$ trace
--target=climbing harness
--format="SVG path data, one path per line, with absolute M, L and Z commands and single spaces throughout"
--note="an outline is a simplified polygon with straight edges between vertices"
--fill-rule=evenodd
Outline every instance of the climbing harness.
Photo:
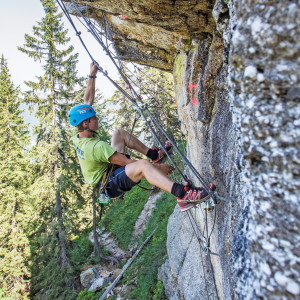
M 195 206 L 199 207 L 205 221 L 201 229 L 196 218 L 196 212 L 194 216 L 191 209 L 187 211 L 187 215 L 191 224 L 192 228 L 200 246 L 202 267 L 204 272 L 203 254 L 207 258 L 210 271 L 210 277 L 213 283 L 215 297 L 212 299 L 220 299 L 217 290 L 214 271 L 211 260 L 211 255 L 216 256 L 219 255 L 211 250 L 211 236 L 214 229 L 216 218 L 216 212 L 215 205 L 223 201 L 229 201 L 213 192 L 215 191 L 210 190 L 207 182 L 190 162 L 170 136 L 164 129 L 149 110 L 147 102 L 143 102 L 141 94 L 143 90 L 147 93 L 149 92 L 147 88 L 140 88 L 140 94 L 136 92 L 133 86 L 139 87 L 139 82 L 137 83 L 127 77 L 124 66 L 121 61 L 114 48 L 114 41 L 104 12 L 102 12 L 104 27 L 104 33 L 102 28 L 98 29 L 98 25 L 85 16 L 82 11 L 75 2 L 71 0 L 73 7 L 84 22 L 80 21 L 87 30 L 101 46 L 120 74 L 125 83 L 126 90 L 117 83 L 109 76 L 107 71 L 102 68 L 95 60 L 84 43 L 80 31 L 78 31 L 64 3 L 60 0 L 56 0 L 62 10 L 72 26 L 81 43 L 92 61 L 97 65 L 99 72 L 109 80 L 119 91 L 125 98 L 131 102 L 136 109 L 136 114 L 143 118 L 159 147 L 165 149 L 163 143 L 159 137 L 161 137 L 170 142 L 174 152 L 180 156 L 182 161 L 188 169 L 201 184 L 210 196 L 204 203 L 204 212 L 200 203 Z M 194 186 L 187 175 L 181 171 L 168 151 L 164 150 L 171 164 L 185 181 Z M 106 175 L 102 180 L 100 190 L 104 192 L 107 183 L 106 181 L 109 176 Z M 207 298 L 211 298 L 207 288 L 209 280 L 205 271 L 204 276 Z M 212 225 L 210 231 L 208 225 L 208 219 L 212 212 Z M 130 135 L 130 139 L 136 122 L 136 117 Z M 103 206 L 104 201 L 99 203 Z
M 107 204 L 111 202 L 111 198 L 107 195 L 106 190 L 105 192 L 111 174 L 114 168 L 113 164 L 112 166 L 111 164 L 106 170 L 102 176 L 102 177 L 96 187 L 98 189 L 99 193 L 99 197 L 97 198 L 97 202 L 101 204 Z
M 95 202 L 94 198 L 97 197 L 96 200 L 100 205 L 100 214 L 99 221 L 101 221 L 104 209 L 104 204 L 107 204 L 111 202 L 111 198 L 109 197 L 105 191 L 107 185 L 109 180 L 109 178 L 113 170 L 114 166 L 112 165 L 110 165 L 106 170 L 102 176 L 98 183 L 94 189 L 93 194 L 93 199 Z M 98 197 L 96 196 L 97 194 L 98 196 Z

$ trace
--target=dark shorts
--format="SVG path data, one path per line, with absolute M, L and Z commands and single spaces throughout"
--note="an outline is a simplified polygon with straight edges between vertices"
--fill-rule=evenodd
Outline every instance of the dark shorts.
M 131 189 L 137 184 L 128 177 L 125 172 L 125 166 L 123 166 L 113 171 L 109 178 L 109 180 L 106 188 L 106 192 L 110 198 L 114 198 L 119 196 L 123 193 L 130 190 Z

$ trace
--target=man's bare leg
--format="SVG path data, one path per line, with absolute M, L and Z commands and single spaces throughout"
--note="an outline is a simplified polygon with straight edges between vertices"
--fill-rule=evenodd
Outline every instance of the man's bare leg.
M 111 145 L 113 149 L 114 149 L 118 152 L 124 154 L 125 149 L 125 145 L 127 145 L 128 141 L 130 135 L 126 131 L 122 129 L 118 129 L 113 133 Z M 129 148 L 135 149 L 136 150 L 145 155 L 146 155 L 149 149 L 147 146 L 146 146 L 136 138 L 132 135 L 129 142 Z M 156 168 L 160 170 L 161 174 L 169 175 L 174 169 L 174 168 L 166 164 L 156 164 L 158 163 L 154 164 L 154 169 Z M 136 180 L 132 178 L 129 176 L 133 181 L 138 182 L 142 177 L 146 177 L 146 176 L 141 176 L 139 174 Z M 148 164 L 147 165 L 151 166 L 152 170 L 153 166 L 149 161 L 145 160 Z M 151 181 L 151 177 L 148 174 L 147 178 L 148 177 Z M 135 173 L 131 175 L 131 176 L 135 177 Z M 145 163 L 141 164 L 142 166 L 146 163 L 144 162 Z M 152 185 L 153 183 L 148 180 Z M 127 175 L 127 170 L 126 173 Z
M 158 165 L 154 166 L 147 160 L 143 159 L 133 163 L 126 165 L 125 172 L 128 177 L 135 182 L 139 182 L 142 178 L 146 178 L 149 183 L 156 186 L 161 189 L 171 194 L 172 185 L 173 187 L 174 182 L 165 175 L 171 168 L 167 165 Z
M 113 134 L 111 143 L 111 147 L 120 153 L 124 153 L 125 149 L 126 146 L 139 152 L 145 155 L 146 155 L 149 149 L 147 146 L 146 146 L 140 141 L 135 137 L 132 134 L 131 138 L 129 133 L 122 129 L 117 129 Z M 130 141 L 129 139 L 130 136 Z
M 178 183 L 175 183 L 166 176 L 172 171 L 164 168 L 169 166 L 165 164 L 153 165 L 147 160 L 140 160 L 129 164 L 125 165 L 125 172 L 128 177 L 135 182 L 137 182 L 143 178 L 145 178 L 150 184 L 154 185 L 163 190 L 177 197 L 177 201 L 181 211 L 185 211 L 194 207 L 195 207 L 195 202 L 201 202 L 205 200 L 210 195 L 207 191 L 202 188 L 185 189 L 188 187 Z M 216 188 L 213 184 L 208 187 L 212 190 Z

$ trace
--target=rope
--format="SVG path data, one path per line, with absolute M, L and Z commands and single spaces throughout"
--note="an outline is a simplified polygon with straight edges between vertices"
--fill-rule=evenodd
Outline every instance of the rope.
M 207 288 L 207 283 L 208 281 L 206 277 L 206 273 L 204 269 L 203 256 L 203 254 L 206 254 L 206 256 L 209 262 L 214 289 L 216 297 L 217 300 L 219 300 L 218 290 L 217 289 L 214 271 L 211 261 L 211 259 L 210 254 L 219 256 L 217 255 L 219 254 L 214 253 L 209 250 L 209 240 L 210 236 L 207 240 L 207 244 L 206 248 L 202 247 L 201 241 L 202 243 L 202 241 L 198 234 L 198 232 L 201 234 L 203 239 L 206 239 L 199 229 L 195 220 L 189 209 L 187 212 L 189 220 L 191 224 L 194 233 L 196 237 L 200 247 L 201 262 L 202 266 L 205 283 L 206 292 L 207 296 L 207 299 L 209 299 L 209 296 Z M 194 228 L 198 228 L 198 231 Z
M 197 239 L 199 243 L 200 248 L 201 262 L 203 273 L 205 283 L 205 287 L 207 298 L 208 299 L 209 299 L 208 288 L 207 289 L 208 283 L 208 281 L 206 277 L 206 273 L 204 268 L 203 257 L 203 253 L 201 244 L 199 239 L 197 235 L 190 217 L 190 215 L 188 212 L 188 216 L 194 232 Z
M 157 84 L 158 88 L 159 87 L 160 91 L 162 91 L 166 94 L 171 98 L 175 98 L 171 94 L 160 85 L 159 85 L 159 81 L 155 81 L 146 74 L 148 73 L 143 72 L 143 70 L 136 65 L 137 64 L 131 63 L 134 67 L 136 69 L 151 82 Z M 148 92 L 146 93 L 153 95 L 152 90 L 148 89 L 145 85 L 141 85 L 144 90 Z M 133 77 L 137 78 L 137 77 L 125 64 L 125 68 Z M 129 79 L 137 86 L 138 86 L 130 77 Z M 155 95 L 154 96 L 155 98 Z
M 125 149 L 128 148 L 129 148 L 129 143 L 132 136 L 133 131 L 136 123 L 140 116 L 140 114 L 137 118 L 138 113 L 137 115 L 137 111 L 135 114 L 134 122 L 131 129 L 130 135 L 128 140 L 127 145 L 125 148 L 124 152 L 125 154 L 127 150 Z M 144 190 L 151 191 L 155 189 L 156 188 L 147 188 L 142 186 L 138 184 L 137 185 L 138 187 Z
M 113 41 L 109 46 L 107 42 L 108 40 L 112 41 L 113 40 L 109 26 L 105 14 L 102 10 L 102 14 L 104 22 L 105 32 L 103 33 L 96 22 L 90 20 L 86 21 L 90 25 L 94 26 L 94 35 L 98 34 L 97 35 L 97 40 L 101 39 L 101 36 L 104 36 L 106 39 L 106 47 L 112 57 L 112 52 L 109 51 L 109 47 L 114 45 Z M 136 83 L 130 78 L 125 77 L 132 82 L 136 87 L 141 87 L 143 91 L 144 89 L 148 94 L 153 95 L 152 91 L 141 84 L 137 77 L 126 65 L 122 64 L 122 63 L 118 55 L 114 56 L 118 60 L 119 66 L 119 67 L 125 75 L 125 70 L 131 74 L 133 76 L 139 81 L 139 84 Z M 160 89 L 161 90 L 165 92 L 169 97 L 173 98 L 173 96 L 167 91 L 162 87 L 159 85 L 159 81 L 155 81 L 151 78 L 145 73 L 142 74 L 147 78 L 153 83 L 156 83 Z M 82 22 L 80 18 L 77 17 L 78 21 L 90 32 L 92 31 Z M 134 67 L 136 69 L 142 72 L 142 69 L 137 66 L 136 64 L 132 63 L 131 63 Z M 87 7 L 86 9 L 86 15 L 88 12 Z M 113 47 L 115 51 L 116 52 L 115 48 Z M 85 17 L 84 15 L 81 16 Z M 104 44 L 103 40 L 102 43 Z
M 132 134 L 136 123 L 140 116 L 140 114 L 137 118 L 138 113 L 137 115 L 137 112 L 135 113 L 134 122 L 132 126 L 129 138 L 127 144 L 127 148 L 129 148 L 129 143 L 131 139 Z M 124 152 L 125 154 L 126 152 L 126 147 Z

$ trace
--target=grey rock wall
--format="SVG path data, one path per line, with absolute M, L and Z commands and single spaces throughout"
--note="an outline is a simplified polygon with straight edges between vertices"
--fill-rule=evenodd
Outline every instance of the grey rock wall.
M 300 126 L 299 117 L 300 110 L 299 99 L 299 54 L 300 40 L 299 1 L 235 1 L 230 8 L 235 11 L 237 22 L 232 34 L 231 44 L 229 81 L 231 93 L 230 98 L 235 108 L 236 122 L 240 129 L 244 156 L 248 162 L 246 179 L 249 183 L 250 191 L 248 198 L 250 205 L 250 226 L 248 230 L 251 241 L 251 252 L 254 276 L 253 287 L 257 297 L 268 299 L 289 299 L 300 297 L 299 274 L 299 199 L 299 171 Z
M 188 142 L 188 155 L 194 166 L 207 181 L 215 183 L 217 187 L 217 193 L 230 200 L 216 206 L 215 211 L 207 212 L 207 218 L 203 203 L 192 211 L 201 230 L 205 231 L 206 218 L 211 233 L 210 250 L 220 256 L 211 255 L 210 257 L 201 251 L 199 244 L 193 232 L 187 213 L 180 213 L 178 207 L 169 221 L 167 246 L 168 250 L 168 259 L 159 272 L 159 276 L 165 284 L 167 296 L 171 299 L 232 299 L 249 295 L 250 299 L 253 294 L 253 276 L 248 236 L 249 228 L 249 207 L 250 203 L 247 196 L 249 192 L 249 186 L 245 181 L 244 176 L 246 163 L 243 157 L 242 150 L 240 132 L 234 121 L 234 110 L 228 96 L 229 44 L 224 39 L 231 35 L 227 3 L 219 1 L 213 15 L 220 23 L 220 31 L 216 30 L 201 40 L 193 39 L 191 50 L 187 53 L 182 52 L 176 57 L 174 65 L 174 77 L 176 96 L 180 118 L 182 123 L 182 129 L 186 134 Z M 214 226 L 214 215 L 216 211 L 216 218 Z M 200 184 L 194 179 L 195 185 Z M 189 278 L 186 282 L 182 278 Z M 209 262 L 211 258 L 212 268 Z
M 227 19 L 225 1 L 218 1 L 213 11 L 219 32 L 223 34 L 223 56 L 212 53 L 214 37 L 194 42 L 199 48 L 179 55 L 175 61 L 174 76 L 179 112 L 187 134 L 190 159 L 205 178 L 216 183 L 219 193 L 230 199 L 230 203 L 222 203 L 217 208 L 217 222 L 212 238 L 212 250 L 220 254 L 219 258 L 211 257 L 218 290 L 218 297 L 225 299 L 295 299 L 300 296 L 299 275 L 299 114 L 299 17 L 299 4 L 295 1 L 237 1 L 229 3 L 230 20 Z M 193 279 L 200 282 L 203 271 L 199 268 L 186 270 L 183 266 L 187 264 L 192 266 L 199 256 L 199 251 L 191 256 L 186 256 L 180 271 L 176 267 L 178 259 L 174 258 L 173 251 L 179 250 L 171 243 L 174 238 L 173 228 L 178 220 L 170 218 L 168 242 L 169 258 L 160 271 L 160 276 L 166 284 L 168 292 L 172 298 L 201 299 L 196 296 L 194 287 L 176 285 L 177 289 L 172 295 L 168 282 L 174 283 L 178 278 L 187 277 L 193 272 Z M 207 91 L 203 83 L 210 67 L 209 61 L 212 55 L 215 61 L 222 57 L 222 66 L 212 76 L 214 87 L 212 97 L 205 98 Z M 176 239 L 184 239 L 187 229 L 183 227 L 176 232 Z M 200 225 L 205 221 L 200 207 L 195 210 Z M 185 244 L 182 253 L 189 252 L 193 245 Z M 191 92 L 191 80 L 196 80 L 196 88 Z M 189 297 L 182 297 L 188 288 L 191 293 Z M 206 296 L 213 299 L 217 296 L 213 293 Z M 212 111 L 208 109 L 215 99 Z

